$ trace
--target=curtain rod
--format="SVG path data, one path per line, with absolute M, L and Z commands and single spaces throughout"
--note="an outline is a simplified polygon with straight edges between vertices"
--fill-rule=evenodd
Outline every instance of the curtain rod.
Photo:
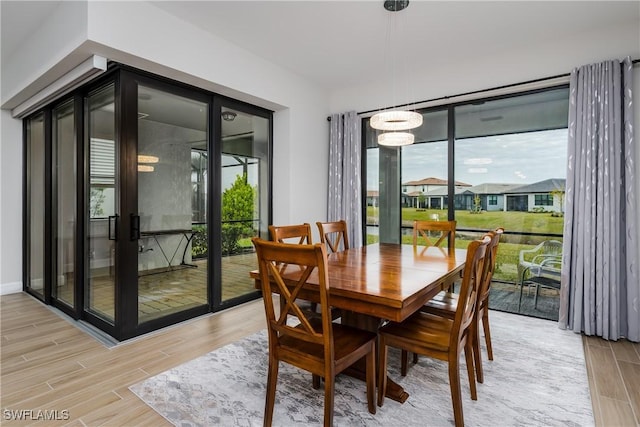
M 515 87 L 557 79 L 569 77 L 571 73 L 567 73 L 558 75 L 531 80 L 523 82 L 499 86 L 491 88 L 467 92 L 455 95 L 449 95 L 431 99 L 403 104 L 394 106 L 393 108 L 404 107 L 420 104 L 439 101 L 466 96 Z M 382 110 L 380 109 L 374 109 L 370 110 L 358 112 L 355 114 L 360 115 Z M 633 65 L 640 63 L 640 59 L 631 60 Z M 327 116 L 327 121 L 331 121 L 331 116 Z M 386 107 L 381 109 L 392 108 L 390 107 Z

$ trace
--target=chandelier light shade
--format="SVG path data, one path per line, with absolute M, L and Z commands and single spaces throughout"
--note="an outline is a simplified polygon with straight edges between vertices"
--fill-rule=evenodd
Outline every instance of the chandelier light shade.
M 158 157 L 149 155 L 138 155 L 137 157 L 138 163 L 158 163 L 159 159 Z
M 397 147 L 401 146 L 410 145 L 414 143 L 414 135 L 410 133 L 406 132 L 387 132 L 379 135 L 378 138 L 378 144 L 384 146 Z
M 385 56 L 385 62 L 389 69 L 388 75 L 392 77 L 388 80 L 392 83 L 393 105 L 389 110 L 379 112 L 370 118 L 369 124 L 372 128 L 383 132 L 378 137 L 378 144 L 384 146 L 397 147 L 414 144 L 414 134 L 405 131 L 418 128 L 424 123 L 422 115 L 414 111 L 399 109 L 408 104 L 401 106 L 396 102 L 396 84 L 399 80 L 396 75 L 396 66 L 400 62 L 397 57 L 401 53 L 397 47 L 402 45 L 405 38 L 399 33 L 397 40 L 393 40 L 392 33 L 394 28 L 402 29 L 405 27 L 404 23 L 395 23 L 395 17 L 400 15 L 409 5 L 409 0 L 385 0 L 383 4 L 385 10 L 390 12 L 387 24 L 386 50 L 392 55 L 391 60 Z M 406 65 L 401 68 L 406 69 Z
M 421 114 L 413 111 L 407 111 L 396 110 L 392 111 L 386 111 L 378 113 L 371 117 L 370 122 L 370 126 L 375 129 L 390 131 L 407 130 L 416 128 L 421 126 L 423 122 L 423 118 Z

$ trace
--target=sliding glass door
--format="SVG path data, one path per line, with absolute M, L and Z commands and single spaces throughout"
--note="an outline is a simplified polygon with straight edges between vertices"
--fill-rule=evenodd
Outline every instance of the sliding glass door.
M 269 152 L 271 131 L 269 117 L 260 111 L 228 101 L 222 104 L 220 116 L 221 142 L 220 186 L 221 196 L 221 291 L 218 298 L 222 306 L 234 300 L 245 300 L 249 297 L 256 295 L 254 281 L 249 278 L 248 272 L 257 268 L 257 260 L 251 240 L 255 236 L 265 236 L 269 221 Z
M 94 316 L 111 327 L 115 326 L 116 298 L 116 272 L 117 247 L 116 243 L 120 214 L 120 180 L 116 161 L 120 153 L 116 131 L 115 106 L 115 84 L 109 84 L 90 93 L 86 98 L 87 112 L 87 125 L 86 158 L 88 162 L 85 186 L 84 201 L 86 246 L 84 250 L 86 271 L 84 294 L 84 309 L 90 316 Z
M 140 84 L 137 88 L 137 150 L 136 163 L 137 185 L 137 212 L 132 212 L 132 228 L 137 244 L 138 324 L 190 309 L 208 306 L 208 257 L 193 257 L 194 239 L 198 233 L 198 242 L 203 239 L 202 230 L 207 230 L 206 201 L 207 189 L 206 166 L 197 179 L 197 188 L 193 182 L 194 161 L 201 166 L 206 164 L 208 157 L 209 121 L 209 107 L 206 99 L 199 100 Z M 195 211 L 193 199 L 198 198 Z
M 27 120 L 25 124 L 26 174 L 26 186 L 27 196 L 25 202 L 25 214 L 26 222 L 25 226 L 26 238 L 29 243 L 25 255 L 25 286 L 27 291 L 41 299 L 45 300 L 45 280 L 46 240 L 45 236 L 46 222 L 46 191 L 47 181 L 45 127 L 45 113 L 40 113 Z
M 71 98 L 53 109 L 52 121 L 53 131 L 52 149 L 54 173 L 53 188 L 54 218 L 53 231 L 54 251 L 53 264 L 53 282 L 52 297 L 58 302 L 67 308 L 73 310 L 75 306 L 76 296 L 76 280 L 79 273 L 76 260 L 77 220 L 77 169 L 78 153 L 75 99 Z
M 266 236 L 271 217 L 271 154 L 272 112 L 130 68 L 115 65 L 97 80 L 63 97 L 24 120 L 25 169 L 24 228 L 25 237 L 23 282 L 25 291 L 78 319 L 84 320 L 117 339 L 122 340 L 260 297 L 248 273 L 257 268 L 251 237 Z

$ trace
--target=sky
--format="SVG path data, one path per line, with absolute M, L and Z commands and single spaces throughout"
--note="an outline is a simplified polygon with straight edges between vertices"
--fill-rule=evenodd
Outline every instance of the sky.
M 456 141 L 455 150 L 456 162 L 455 166 L 456 180 L 475 185 L 486 183 L 529 184 L 552 178 L 566 178 L 567 140 L 567 129 L 555 130 L 466 139 Z M 440 141 L 435 143 L 416 144 L 402 148 L 402 183 L 433 177 L 447 180 L 447 141 Z M 368 149 L 367 190 L 377 190 L 378 174 L 378 149 Z

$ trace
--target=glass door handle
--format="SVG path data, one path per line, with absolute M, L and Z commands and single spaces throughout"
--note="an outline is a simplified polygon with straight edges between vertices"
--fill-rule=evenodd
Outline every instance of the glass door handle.
M 141 236 L 140 227 L 140 216 L 138 215 L 131 214 L 131 218 L 130 225 L 131 223 L 130 236 L 130 240 L 134 241 L 135 240 L 139 240 Z
M 111 215 L 113 216 L 108 216 L 108 240 L 116 241 L 117 237 L 118 215 Z

